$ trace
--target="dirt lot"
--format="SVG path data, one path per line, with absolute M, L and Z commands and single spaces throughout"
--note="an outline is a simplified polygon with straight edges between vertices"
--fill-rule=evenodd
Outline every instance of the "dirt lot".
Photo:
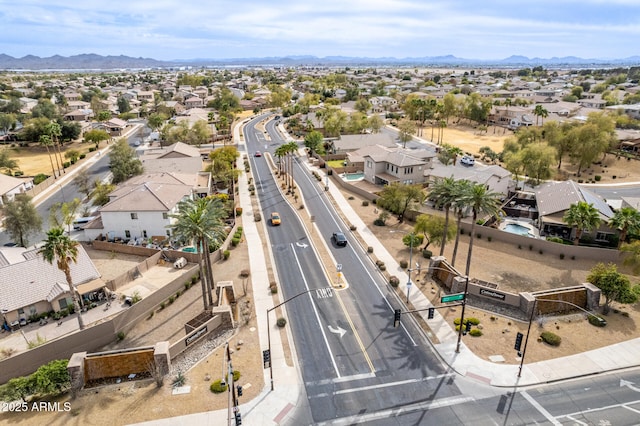
M 38 173 L 51 174 L 52 172 L 50 159 L 46 149 L 34 143 L 28 147 L 10 146 L 1 146 L 0 149 L 7 149 L 10 153 L 10 158 L 16 159 L 18 163 L 18 169 L 22 171 L 25 176 L 34 176 Z M 81 154 L 88 154 L 89 148 L 96 145 L 89 143 L 76 142 L 65 145 L 62 154 L 63 161 L 68 161 L 64 156 L 64 152 L 71 149 L 75 149 Z M 55 159 L 51 150 L 51 155 L 54 165 L 57 171 Z M 104 142 L 101 144 L 104 146 Z

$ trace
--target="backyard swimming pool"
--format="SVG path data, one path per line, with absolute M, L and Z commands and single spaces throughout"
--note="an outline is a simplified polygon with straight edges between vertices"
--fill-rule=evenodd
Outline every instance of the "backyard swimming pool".
M 362 172 L 358 172 L 356 173 L 345 173 L 341 175 L 342 179 L 348 181 L 358 181 L 364 179 L 364 173 Z
M 500 230 L 514 234 L 535 238 L 539 238 L 539 234 L 537 229 L 531 224 L 527 222 L 523 222 L 514 220 L 506 220 L 500 225 Z

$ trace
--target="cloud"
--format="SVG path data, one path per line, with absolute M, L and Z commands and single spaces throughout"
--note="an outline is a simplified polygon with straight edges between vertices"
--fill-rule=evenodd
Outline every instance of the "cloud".
M 14 56 L 92 53 L 153 57 L 159 59 L 203 57 L 220 58 L 278 56 L 293 54 L 362 56 L 379 57 L 415 57 L 451 54 L 462 57 L 496 59 L 512 55 L 540 56 L 626 57 L 636 54 L 633 40 L 640 32 L 640 3 L 630 0 L 568 0 L 563 2 L 544 0 L 515 3 L 511 1 L 471 2 L 460 0 L 421 1 L 417 0 L 340 0 L 306 1 L 274 0 L 270 2 L 247 0 L 240 3 L 227 0 L 216 0 L 193 5 L 173 0 L 99 1 L 26 0 L 19 2 L 0 1 L 0 15 L 4 28 L 0 51 Z

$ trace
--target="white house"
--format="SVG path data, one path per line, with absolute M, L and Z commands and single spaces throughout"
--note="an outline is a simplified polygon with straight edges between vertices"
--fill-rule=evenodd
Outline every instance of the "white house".
M 0 173 L 0 207 L 4 205 L 5 202 L 9 201 L 13 201 L 16 195 L 24 192 L 29 189 L 33 187 L 32 180 L 20 179 Z

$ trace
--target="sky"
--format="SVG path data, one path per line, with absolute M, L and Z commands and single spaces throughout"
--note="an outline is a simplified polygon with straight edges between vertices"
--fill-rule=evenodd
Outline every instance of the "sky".
M 30 55 L 45 57 L 56 55 L 68 56 L 87 53 L 151 58 L 160 60 L 254 58 L 311 55 L 319 57 L 335 56 L 412 58 L 450 55 L 468 59 L 496 60 L 515 55 L 542 58 L 571 56 L 600 59 L 621 59 L 640 54 L 640 0 L 295 0 L 81 0 L 0 0 L 0 52 L 15 57 Z

